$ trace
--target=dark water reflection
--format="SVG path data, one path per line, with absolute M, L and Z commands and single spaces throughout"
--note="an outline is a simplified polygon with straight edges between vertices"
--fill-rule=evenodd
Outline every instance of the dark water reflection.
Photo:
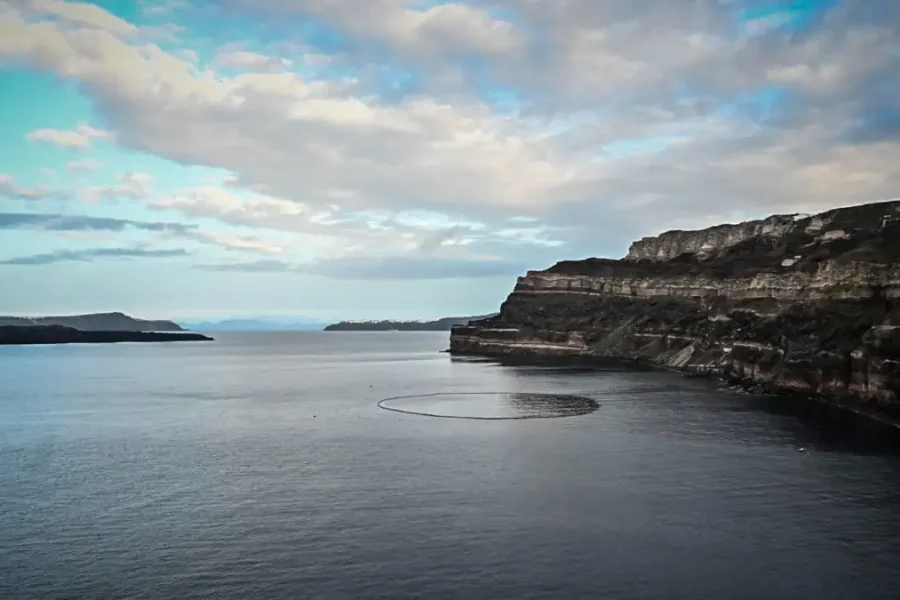
M 207 344 L 0 348 L 0 598 L 706 598 L 894 599 L 900 584 L 900 457 L 860 450 L 859 432 L 821 427 L 818 419 L 725 390 L 712 383 L 654 371 L 566 369 L 452 360 L 438 351 L 447 345 L 444 334 L 231 334 Z M 377 409 L 378 399 L 439 393 L 462 395 L 487 391 L 502 392 L 483 401 L 493 409 L 516 411 L 515 399 L 538 393 L 589 398 L 600 405 L 598 410 L 570 418 L 483 421 L 427 418 Z
M 597 410 L 598 406 L 597 402 L 589 398 L 565 394 L 508 392 L 467 392 L 463 393 L 439 393 L 398 397 L 381 400 L 377 405 L 381 408 L 391 411 L 422 416 L 480 420 L 511 420 L 571 417 L 585 415 Z

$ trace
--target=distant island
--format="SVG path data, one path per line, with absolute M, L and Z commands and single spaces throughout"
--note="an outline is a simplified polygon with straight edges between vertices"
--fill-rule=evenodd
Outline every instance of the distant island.
M 68 344 L 73 343 L 106 343 L 129 342 L 162 342 L 185 341 L 212 341 L 212 338 L 197 333 L 157 332 L 128 331 L 124 330 L 88 331 L 58 325 L 17 326 L 0 325 L 0 345 Z
M 144 320 L 131 317 L 120 312 L 59 316 L 29 317 L 0 316 L 0 326 L 23 327 L 48 326 L 59 326 L 72 328 L 83 331 L 109 331 L 156 332 L 185 331 L 182 327 L 172 321 L 164 320 Z
M 26 317 L 0 316 L 0 345 L 64 344 L 77 343 L 156 342 L 189 341 L 210 341 L 214 339 L 197 333 L 189 333 L 176 323 L 166 320 L 149 320 L 137 319 L 119 312 L 62 316 Z
M 326 326 L 324 331 L 450 331 L 454 325 L 468 325 L 470 321 L 478 320 L 496 316 L 495 315 L 460 317 L 447 317 L 430 321 L 406 321 L 384 320 L 362 321 L 343 321 Z

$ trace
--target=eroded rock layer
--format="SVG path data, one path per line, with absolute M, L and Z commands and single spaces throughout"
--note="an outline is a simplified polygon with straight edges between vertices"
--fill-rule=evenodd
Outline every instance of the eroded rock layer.
M 450 352 L 504 356 L 569 356 L 638 359 L 696 374 L 717 376 L 770 391 L 794 391 L 865 404 L 900 417 L 900 201 L 836 209 L 816 216 L 791 215 L 691 232 L 677 231 L 637 241 L 623 260 L 592 259 L 562 262 L 544 271 L 532 271 L 520 278 L 496 317 L 453 328 Z

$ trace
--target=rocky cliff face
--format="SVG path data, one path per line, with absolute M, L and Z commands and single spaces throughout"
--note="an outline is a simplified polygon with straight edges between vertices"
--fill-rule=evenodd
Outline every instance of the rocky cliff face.
M 625 260 L 643 260 L 666 261 L 685 254 L 695 255 L 701 258 L 712 256 L 723 249 L 753 238 L 763 236 L 781 237 L 792 229 L 797 219 L 803 217 L 799 215 L 777 215 L 765 219 L 736 224 L 722 225 L 698 231 L 670 231 L 657 236 L 643 238 L 633 243 Z
M 452 329 L 450 352 L 497 355 L 570 356 L 639 359 L 701 375 L 714 375 L 770 391 L 791 391 L 862 403 L 900 417 L 900 201 L 839 209 L 813 216 L 791 215 L 691 232 L 677 231 L 635 242 L 624 260 L 593 259 L 561 262 L 545 271 L 532 271 L 520 278 L 496 317 Z

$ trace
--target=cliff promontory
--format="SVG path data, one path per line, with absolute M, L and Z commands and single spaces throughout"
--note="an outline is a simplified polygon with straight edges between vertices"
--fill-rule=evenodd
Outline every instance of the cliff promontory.
M 452 328 L 450 352 L 502 356 L 567 356 L 641 360 L 699 375 L 712 375 L 772 392 L 789 391 L 863 404 L 900 417 L 900 200 L 838 209 L 815 215 L 779 215 L 762 220 L 695 231 L 671 231 L 635 242 L 623 260 L 593 259 L 561 262 L 544 271 L 532 271 L 520 278 L 496 317 Z

